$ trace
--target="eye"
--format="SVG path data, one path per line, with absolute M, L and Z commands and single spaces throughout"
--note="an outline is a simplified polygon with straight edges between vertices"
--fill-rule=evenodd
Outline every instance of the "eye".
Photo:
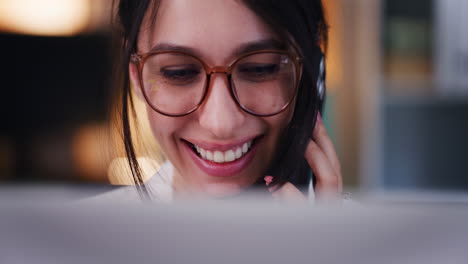
M 165 83 L 173 84 L 176 85 L 189 84 L 198 80 L 200 75 L 201 71 L 196 65 L 179 65 L 175 66 L 169 66 L 161 68 L 160 72 Z
M 280 70 L 280 65 L 275 63 L 246 63 L 239 65 L 237 70 L 239 77 L 245 80 L 259 82 L 275 79 Z

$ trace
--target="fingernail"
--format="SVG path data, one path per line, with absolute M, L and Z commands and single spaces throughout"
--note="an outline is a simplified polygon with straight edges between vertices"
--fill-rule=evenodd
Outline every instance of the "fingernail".
M 265 176 L 264 179 L 267 187 L 268 186 L 269 186 L 273 180 L 273 176 Z

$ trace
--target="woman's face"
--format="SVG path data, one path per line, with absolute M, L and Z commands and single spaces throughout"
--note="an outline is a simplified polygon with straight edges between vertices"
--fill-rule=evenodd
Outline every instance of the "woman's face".
M 277 115 L 269 117 L 260 117 L 251 115 L 241 110 L 231 96 L 229 90 L 229 85 L 224 74 L 213 74 L 208 94 L 203 103 L 194 113 L 181 117 L 170 117 L 159 114 L 148 106 L 147 111 L 151 128 L 165 155 L 175 167 L 175 188 L 181 191 L 199 192 L 212 196 L 234 195 L 264 176 L 274 156 L 280 136 L 292 117 L 294 106 L 290 105 L 286 110 Z M 266 48 L 276 37 L 264 22 L 259 18 L 240 1 L 232 0 L 205 0 L 201 1 L 185 0 L 162 0 L 158 10 L 156 23 L 151 23 L 151 11 L 148 11 L 142 26 L 138 43 L 138 52 L 145 53 L 157 46 L 162 46 L 166 49 L 176 47 L 193 51 L 206 63 L 211 66 L 226 66 L 236 58 L 240 50 L 248 48 Z M 136 67 L 130 66 L 131 77 L 134 87 L 138 87 Z M 192 144 L 201 152 L 205 152 L 205 159 L 193 149 Z

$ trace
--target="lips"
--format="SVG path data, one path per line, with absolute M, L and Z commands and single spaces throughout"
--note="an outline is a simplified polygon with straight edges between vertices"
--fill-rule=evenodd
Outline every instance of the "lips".
M 192 159 L 199 168 L 206 173 L 213 176 L 231 176 L 240 172 L 247 167 L 254 156 L 261 137 L 256 137 L 249 140 L 245 140 L 238 143 L 228 144 L 213 144 L 202 142 L 189 141 L 183 139 L 184 144 Z

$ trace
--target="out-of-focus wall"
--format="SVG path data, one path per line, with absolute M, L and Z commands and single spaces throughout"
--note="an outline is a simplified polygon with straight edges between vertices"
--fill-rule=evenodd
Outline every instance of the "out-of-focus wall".
M 466 157 L 464 150 L 468 148 L 466 120 L 468 106 L 467 55 L 465 15 L 468 10 L 467 1 L 448 1 L 358 0 L 354 1 L 330 0 L 325 2 L 328 7 L 332 44 L 330 57 L 329 86 L 334 97 L 331 117 L 329 121 L 334 123 L 334 132 L 337 148 L 343 164 L 344 179 L 348 186 L 355 186 L 370 190 L 405 189 L 464 190 L 468 189 L 467 173 L 464 164 Z M 456 73 L 458 77 L 443 78 Z
M 374 180 L 379 173 L 380 165 L 379 138 L 380 132 L 378 124 L 379 118 L 379 108 L 380 100 L 378 88 L 380 84 L 380 67 L 381 63 L 379 37 L 380 31 L 381 1 L 367 0 L 348 1 L 338 0 L 329 0 L 325 1 L 330 27 L 330 42 L 328 78 L 327 82 L 333 102 L 329 123 L 333 123 L 335 129 L 332 133 L 335 139 L 336 146 L 342 165 L 342 169 L 345 185 L 354 188 L 364 185 L 374 185 Z

